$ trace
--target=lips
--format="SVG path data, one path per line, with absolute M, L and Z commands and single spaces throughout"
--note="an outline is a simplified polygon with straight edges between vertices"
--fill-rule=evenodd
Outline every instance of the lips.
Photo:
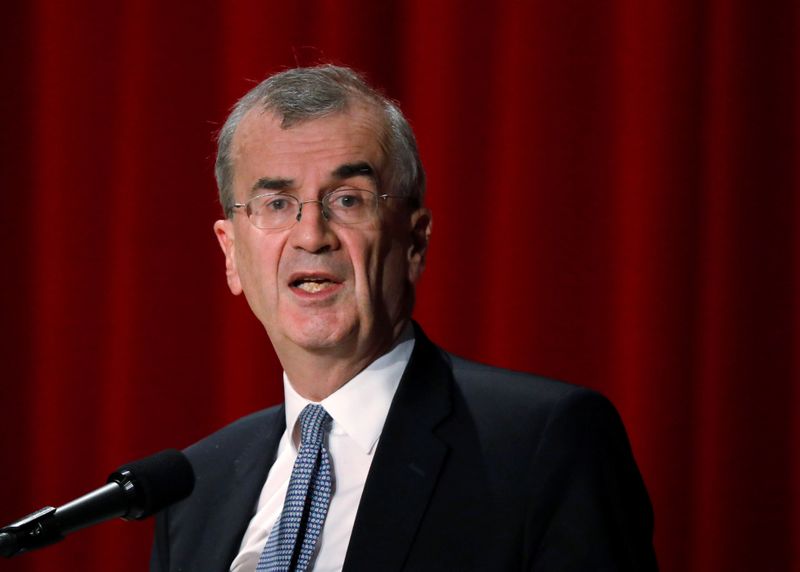
M 289 286 L 293 289 L 297 289 L 309 294 L 317 294 L 333 288 L 341 284 L 342 281 L 331 275 L 322 273 L 295 273 L 290 277 Z
M 330 281 L 318 281 L 309 280 L 305 281 L 299 281 L 293 284 L 292 286 L 300 289 L 310 293 L 316 293 L 326 289 L 334 285 L 334 283 Z

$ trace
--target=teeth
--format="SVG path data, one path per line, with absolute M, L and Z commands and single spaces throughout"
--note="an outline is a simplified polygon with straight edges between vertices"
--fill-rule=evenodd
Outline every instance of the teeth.
M 310 293 L 315 293 L 327 288 L 330 282 L 326 281 L 322 282 L 316 282 L 304 281 L 299 284 L 298 287 L 303 290 Z

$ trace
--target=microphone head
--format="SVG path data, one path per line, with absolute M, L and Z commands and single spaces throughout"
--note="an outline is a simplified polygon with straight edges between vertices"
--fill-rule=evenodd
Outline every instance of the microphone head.
M 174 449 L 168 449 L 145 458 L 121 466 L 109 476 L 108 482 L 118 482 L 129 499 L 129 510 L 125 517 L 139 519 L 144 518 L 172 504 L 189 496 L 194 487 L 195 477 L 191 464 L 183 453 Z

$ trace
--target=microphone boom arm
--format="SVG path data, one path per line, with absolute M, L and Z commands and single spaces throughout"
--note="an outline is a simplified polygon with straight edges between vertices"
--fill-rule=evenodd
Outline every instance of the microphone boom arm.
M 8 558 L 26 550 L 32 550 L 47 546 L 63 540 L 64 536 L 59 533 L 56 528 L 47 525 L 56 512 L 56 507 L 47 506 L 30 514 L 11 524 L 0 529 L 0 556 Z
M 48 506 L 30 514 L 0 529 L 0 557 L 9 558 L 17 554 L 51 545 L 63 540 L 66 535 L 89 526 L 117 517 L 129 520 L 143 518 L 189 495 L 194 487 L 194 474 L 190 463 L 182 453 L 174 450 L 166 450 L 119 468 L 109 476 L 107 484 L 57 508 Z

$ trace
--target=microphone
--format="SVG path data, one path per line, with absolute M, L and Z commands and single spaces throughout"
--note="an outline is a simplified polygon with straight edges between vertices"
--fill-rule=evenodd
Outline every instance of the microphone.
M 193 490 L 195 478 L 191 465 L 183 453 L 173 449 L 168 449 L 140 460 L 125 464 L 109 475 L 107 484 L 58 508 L 48 506 L 26 516 L 0 530 L 0 556 L 8 558 L 20 553 L 44 547 L 62 540 L 67 534 L 113 518 L 120 517 L 126 520 L 143 519 L 173 503 L 188 497 Z

